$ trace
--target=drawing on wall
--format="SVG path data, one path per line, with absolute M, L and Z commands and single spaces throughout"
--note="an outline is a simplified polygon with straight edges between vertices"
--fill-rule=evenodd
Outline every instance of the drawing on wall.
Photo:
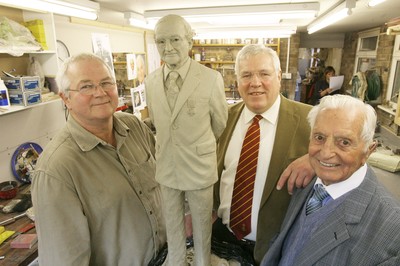
M 136 58 L 136 55 L 134 54 L 126 54 L 126 60 L 127 78 L 128 80 L 132 80 L 137 78 Z
M 156 44 L 149 43 L 147 47 L 148 61 L 148 70 L 150 74 L 152 72 L 161 66 L 161 59 L 159 54 L 157 48 Z
M 147 71 L 145 54 L 136 54 L 136 66 L 137 78 L 135 86 L 138 86 L 144 84 L 144 80 L 147 74 Z
M 114 70 L 111 49 L 109 38 L 109 35 L 107 34 L 92 33 L 92 39 L 93 53 L 94 53 L 102 58 L 110 67 L 114 72 Z

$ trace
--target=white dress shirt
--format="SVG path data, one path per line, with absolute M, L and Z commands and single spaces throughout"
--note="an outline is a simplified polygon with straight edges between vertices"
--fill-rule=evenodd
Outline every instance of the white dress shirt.
M 260 145 L 254 189 L 252 208 L 251 226 L 252 232 L 244 238 L 256 241 L 258 214 L 261 200 L 269 167 L 276 131 L 280 104 L 280 97 L 277 97 L 275 103 L 265 112 L 261 114 L 263 118 L 259 121 L 260 129 Z M 229 225 L 230 217 L 230 211 L 233 191 L 236 172 L 243 142 L 248 128 L 251 124 L 253 119 L 256 114 L 252 112 L 245 106 L 237 122 L 227 149 L 224 161 L 224 169 L 221 176 L 220 187 L 220 197 L 221 203 L 218 210 L 218 216 L 221 217 L 224 224 Z

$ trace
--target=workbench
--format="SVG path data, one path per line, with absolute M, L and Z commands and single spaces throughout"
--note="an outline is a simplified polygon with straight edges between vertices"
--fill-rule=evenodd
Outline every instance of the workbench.
M 11 248 L 10 245 L 11 241 L 14 239 L 12 235 L 0 245 L 0 257 L 5 257 L 0 260 L 0 265 L 4 266 L 29 265 L 32 261 L 38 257 L 38 247 L 37 243 L 33 245 L 31 249 L 25 248 Z M 34 222 L 26 216 L 23 217 L 16 219 L 15 222 L 5 225 L 4 224 L 5 230 L 17 232 L 19 229 L 23 228 L 29 224 Z M 17 215 L 22 213 L 15 212 L 13 213 L 4 213 L 0 212 L 0 222 L 16 216 Z M 19 194 L 29 192 L 31 186 L 26 184 L 19 188 Z M 11 200 L 4 200 L 0 199 L 0 205 L 5 205 Z M 24 233 L 36 233 L 35 227 Z

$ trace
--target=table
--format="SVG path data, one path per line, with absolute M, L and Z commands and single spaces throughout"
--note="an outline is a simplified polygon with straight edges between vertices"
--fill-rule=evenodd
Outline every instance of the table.
M 4 256 L 4 259 L 0 259 L 0 265 L 9 266 L 22 265 L 20 266 L 28 265 L 36 258 L 38 257 L 38 248 L 37 243 L 30 249 L 19 249 L 11 248 L 10 244 L 13 239 L 12 236 L 0 244 L 0 256 Z M 12 223 L 4 226 L 6 230 L 16 231 L 33 222 L 27 216 L 23 216 Z M 19 214 L 14 212 L 6 214 L 4 213 L 0 213 L 0 222 L 13 217 Z M 19 194 L 26 193 L 30 191 L 30 185 L 24 185 L 19 188 Z M 10 200 L 0 200 L 0 205 L 6 205 Z M 25 233 L 36 233 L 35 227 Z

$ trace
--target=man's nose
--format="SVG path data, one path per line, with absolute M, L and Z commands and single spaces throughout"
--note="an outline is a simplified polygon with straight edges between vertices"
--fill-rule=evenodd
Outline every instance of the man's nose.
M 166 50 L 172 50 L 173 48 L 173 47 L 170 40 L 166 40 L 166 45 L 165 46 Z
M 257 86 L 261 84 L 261 80 L 258 73 L 254 73 L 254 75 L 253 73 L 250 80 L 250 84 L 254 86 L 255 85 Z
M 323 145 L 321 151 L 321 155 L 323 155 L 323 157 L 328 158 L 335 154 L 335 150 L 336 146 L 335 147 L 334 141 L 328 138 Z

